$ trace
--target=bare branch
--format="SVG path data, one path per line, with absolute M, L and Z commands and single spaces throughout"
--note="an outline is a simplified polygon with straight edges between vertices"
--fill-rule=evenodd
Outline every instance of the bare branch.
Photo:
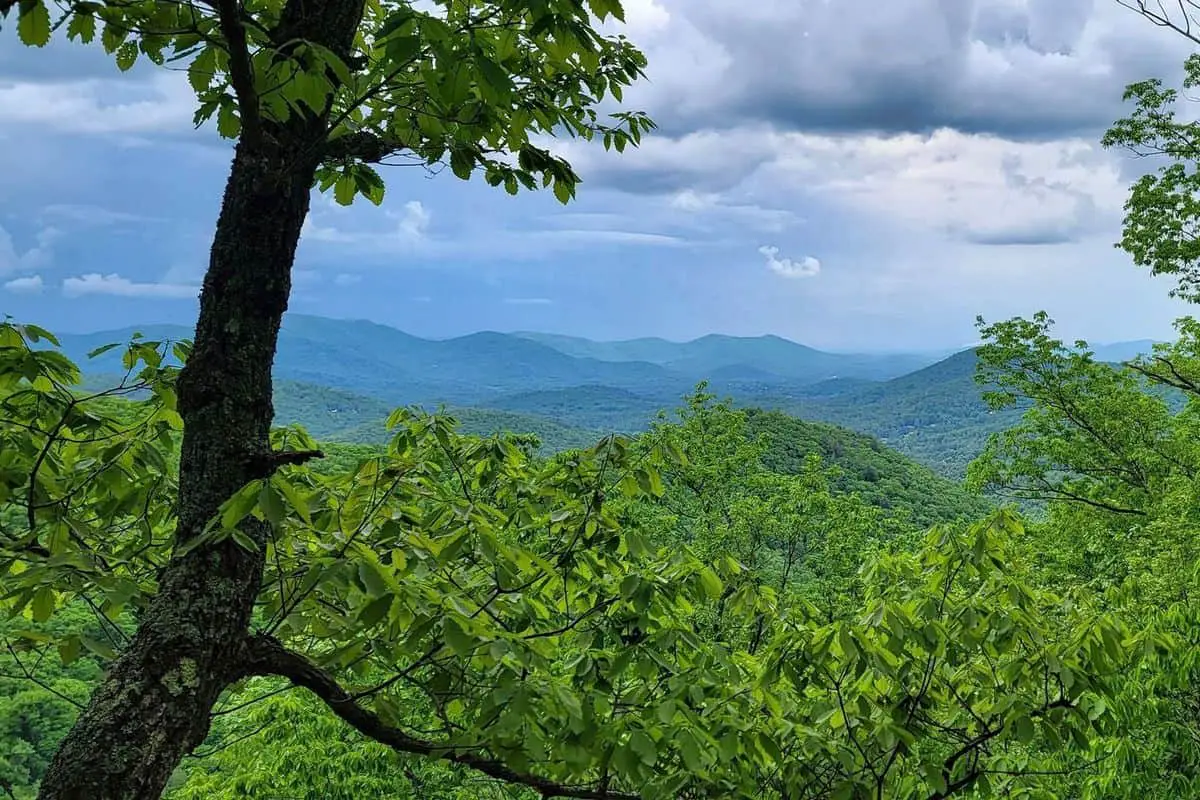
M 1184 0 L 1178 2 L 1182 19 L 1175 19 L 1166 9 L 1162 2 L 1155 2 L 1156 8 L 1152 8 L 1149 0 L 1115 0 L 1118 4 L 1139 14 L 1157 26 L 1173 30 L 1193 42 L 1200 44 L 1200 34 L 1193 30 L 1194 18 L 1184 5 Z M 1187 3 L 1195 7 L 1194 3 Z

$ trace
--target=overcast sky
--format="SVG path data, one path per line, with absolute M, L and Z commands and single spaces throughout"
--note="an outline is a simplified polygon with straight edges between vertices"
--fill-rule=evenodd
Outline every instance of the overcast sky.
M 1124 113 L 1120 94 L 1129 82 L 1157 76 L 1176 82 L 1188 50 L 1184 41 L 1107 0 L 626 0 L 626 34 L 648 52 L 650 80 L 626 95 L 627 106 L 648 111 L 662 127 L 639 150 L 618 156 L 593 146 L 561 145 L 584 178 L 577 202 L 564 209 L 548 194 L 511 197 L 482 183 L 400 167 L 391 171 L 385 206 L 342 209 L 319 197 L 300 245 L 292 309 L 305 313 L 372 319 L 422 335 L 446 336 L 484 329 L 532 329 L 606 338 L 774 333 L 823 348 L 887 350 L 952 347 L 973 341 L 976 314 L 992 319 L 1048 310 L 1064 336 L 1103 341 L 1169 336 L 1171 321 L 1191 309 L 1167 298 L 1168 282 L 1153 279 L 1114 247 L 1129 183 L 1144 166 L 1097 145 L 1106 126 Z M 26 51 L 5 29 L 0 46 L 0 312 L 63 330 L 92 330 L 142 322 L 194 320 L 196 293 L 231 151 L 213 133 L 191 131 L 192 96 L 183 77 L 150 67 L 122 76 L 98 48 L 55 44 L 43 51 Z

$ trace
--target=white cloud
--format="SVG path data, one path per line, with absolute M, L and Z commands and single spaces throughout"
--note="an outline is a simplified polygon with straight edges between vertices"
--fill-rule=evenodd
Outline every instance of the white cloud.
M 956 238 L 983 243 L 1066 240 L 1116 224 L 1127 190 L 1117 158 L 1080 138 L 1046 142 L 1019 142 L 943 129 L 928 136 L 915 135 L 834 137 L 791 134 L 771 168 L 784 180 L 870 216 L 882 215 L 912 225 L 945 232 Z
M 790 210 L 767 207 L 754 203 L 731 202 L 718 192 L 697 192 L 691 189 L 685 189 L 671 195 L 668 206 L 673 210 L 688 216 L 694 227 L 709 227 L 714 220 L 724 221 L 756 230 L 768 232 L 779 232 L 799 222 L 799 217 Z M 696 226 L 699 216 L 704 218 L 701 226 Z
M 399 230 L 410 239 L 417 240 L 424 238 L 431 219 L 431 214 L 420 201 L 412 200 L 405 203 L 404 212 L 399 218 Z
M 333 282 L 336 286 L 343 287 L 352 286 L 359 283 L 362 279 L 361 275 L 346 273 L 339 273 L 334 277 Z
M 48 265 L 53 259 L 52 244 L 61 237 L 61 231 L 52 227 L 47 227 L 40 230 L 36 236 L 36 244 L 22 252 L 18 252 L 10 234 L 0 226 L 0 275 L 21 271 L 35 271 Z
M 41 130 L 73 134 L 123 134 L 171 131 L 183 132 L 189 129 L 196 102 L 194 95 L 183 74 L 159 70 L 148 80 L 87 80 L 54 82 L 38 81 L 0 81 L 0 118 L 6 126 L 29 125 Z
M 873 222 L 881 219 L 971 242 L 988 244 L 1068 241 L 1117 227 L 1128 187 L 1120 156 L 1080 137 L 1047 141 L 1020 141 L 944 128 L 929 134 L 825 134 L 781 132 L 757 125 L 647 139 L 647 145 L 616 158 L 607 153 L 571 148 L 578 170 L 601 184 L 640 194 L 665 195 L 668 207 L 680 214 L 720 216 L 724 221 L 766 232 L 779 231 L 800 221 L 796 212 L 784 210 L 805 202 L 849 211 Z M 731 152 L 737 169 L 729 168 Z
M 405 203 L 402 212 L 388 210 L 385 215 L 396 222 L 393 228 L 387 229 L 354 228 L 322 222 L 320 218 L 329 215 L 312 213 L 305 220 L 301 233 L 302 239 L 329 244 L 338 244 L 385 252 L 410 250 L 425 243 L 432 215 L 420 201 L 412 200 Z
M 538 306 L 550 305 L 554 302 L 552 299 L 543 297 L 510 297 L 503 300 L 504 303 L 509 305 Z
M 820 273 L 821 264 L 819 260 L 811 256 L 805 256 L 799 262 L 789 258 L 778 258 L 779 248 L 772 246 L 765 245 L 758 248 L 758 252 L 765 257 L 768 268 L 780 276 L 791 279 L 813 277 Z
M 44 285 L 42 277 L 39 275 L 30 276 L 11 280 L 3 284 L 4 288 L 10 292 L 25 293 L 40 293 Z
M 132 224 L 138 224 L 156 220 L 154 218 L 93 205 L 79 204 L 51 204 L 42 209 L 43 215 L 76 223 L 106 227 L 125 223 Z
M 179 298 L 193 299 L 199 295 L 200 287 L 188 284 L 135 282 L 114 273 L 103 275 L 95 272 L 78 277 L 67 278 L 63 282 L 63 293 L 71 298 L 86 295 L 111 295 L 127 297 Z

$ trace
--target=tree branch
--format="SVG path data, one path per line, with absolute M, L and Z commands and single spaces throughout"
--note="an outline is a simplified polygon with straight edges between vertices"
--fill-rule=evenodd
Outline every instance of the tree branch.
M 1178 21 L 1172 18 L 1163 5 L 1159 2 L 1157 11 L 1150 7 L 1149 0 L 1115 0 L 1118 4 L 1139 14 L 1157 26 L 1173 30 L 1193 42 L 1200 44 L 1200 36 L 1193 29 L 1193 17 L 1186 7 L 1184 0 L 1179 0 L 1178 4 L 1181 12 L 1182 20 Z M 1186 5 L 1195 7 L 1195 3 L 1189 1 Z
M 235 92 L 241 117 L 242 139 L 253 151 L 262 143 L 263 129 L 258 94 L 256 89 L 246 34 L 241 18 L 239 0 L 215 0 L 220 29 L 226 41 L 226 46 L 229 57 L 229 71 L 230 83 Z
M 311 460 L 323 458 L 325 454 L 320 450 L 305 450 L 301 451 L 274 451 L 256 457 L 249 467 L 253 477 L 264 478 L 268 477 L 281 467 L 292 465 L 301 465 Z
M 322 161 L 337 161 L 347 159 L 354 159 L 367 163 L 378 163 L 402 150 L 407 149 L 404 144 L 397 140 L 387 139 L 374 133 L 362 131 L 349 133 L 327 142 L 323 148 Z
M 498 780 L 531 788 L 545 798 L 578 798 L 582 800 L 638 800 L 638 796 L 606 789 L 564 785 L 544 778 L 516 771 L 499 761 L 473 753 L 456 751 L 434 742 L 420 739 L 386 723 L 375 713 L 358 704 L 347 690 L 343 688 L 331 674 L 300 654 L 289 650 L 273 637 L 258 636 L 247 640 L 243 665 L 247 675 L 284 677 L 295 685 L 307 689 L 319 698 L 342 720 L 365 736 L 398 752 L 414 754 L 451 762 L 473 769 Z

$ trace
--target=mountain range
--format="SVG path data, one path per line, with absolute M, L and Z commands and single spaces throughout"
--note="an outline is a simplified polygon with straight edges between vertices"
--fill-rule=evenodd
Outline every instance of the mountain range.
M 940 354 L 847 354 L 822 351 L 775 336 L 747 337 L 711 335 L 683 343 L 654 338 L 604 342 L 554 334 L 483 332 L 444 340 L 424 339 L 377 323 L 288 314 L 281 332 L 275 366 L 277 421 L 303 423 L 316 437 L 372 442 L 385 436 L 381 420 L 399 405 L 448 406 L 471 433 L 510 430 L 537 433 L 549 447 L 579 447 L 610 431 L 635 432 L 644 428 L 662 410 L 675 408 L 700 380 L 741 405 L 779 410 L 804 419 L 832 423 L 874 436 L 947 477 L 959 477 L 991 432 L 1011 424 L 1019 412 L 990 412 L 974 380 L 975 354 L 971 348 L 939 359 Z M 136 330 L 132 328 L 61 336 L 64 351 L 94 375 L 121 372 L 119 350 L 86 360 L 87 353 L 104 344 L 127 341 Z M 1148 339 L 1093 348 L 1101 360 L 1124 360 L 1151 348 Z M 150 340 L 187 338 L 192 332 L 183 326 L 152 325 L 135 328 Z

